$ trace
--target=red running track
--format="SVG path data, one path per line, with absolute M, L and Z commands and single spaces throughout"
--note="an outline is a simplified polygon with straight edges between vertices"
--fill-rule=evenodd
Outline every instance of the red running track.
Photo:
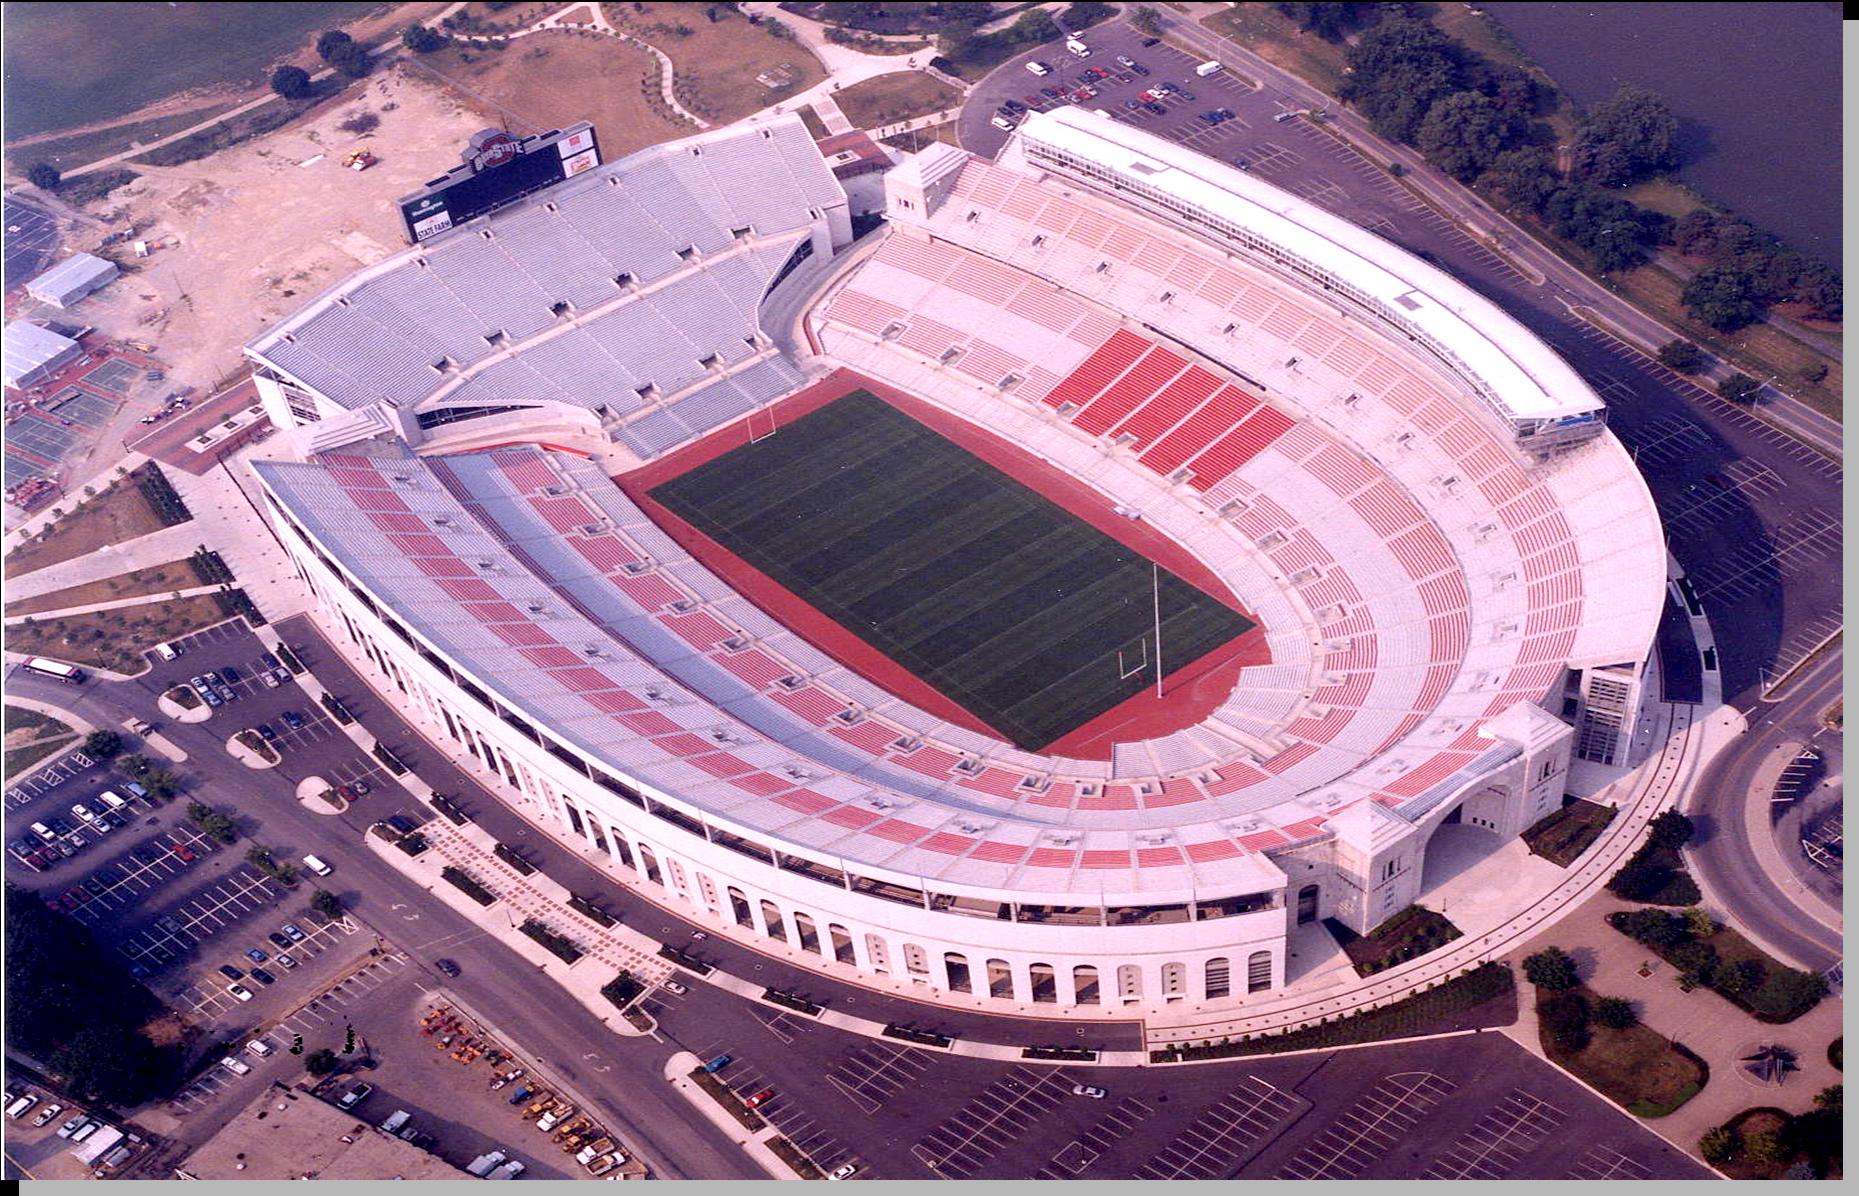
M 1218 577 L 1178 543 L 1148 525 L 1119 516 L 1105 496 L 1033 454 L 912 396 L 843 368 L 765 411 L 722 429 L 667 456 L 613 480 L 678 544 L 757 606 L 858 675 L 935 716 L 986 735 L 1007 737 L 650 497 L 651 488 L 687 472 L 857 390 L 866 390 L 1057 504 L 1126 547 L 1165 568 L 1257 623 Z M 1051 743 L 1045 753 L 1094 760 L 1111 760 L 1113 743 L 1159 737 L 1204 721 L 1233 691 L 1241 668 L 1271 661 L 1263 627 L 1257 626 L 1202 657 L 1167 673 L 1160 699 L 1152 688 L 1121 703 Z

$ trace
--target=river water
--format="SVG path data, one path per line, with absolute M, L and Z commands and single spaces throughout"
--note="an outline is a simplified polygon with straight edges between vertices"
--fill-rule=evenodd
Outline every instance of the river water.
M 1661 94 L 1679 117 L 1685 160 L 1678 177 L 1716 204 L 1733 210 L 1794 246 L 1839 267 L 1841 250 L 1841 6 L 1833 3 L 1561 3 L 1499 2 L 1487 9 L 1578 105 L 1603 102 L 1623 83 L 1637 83 Z

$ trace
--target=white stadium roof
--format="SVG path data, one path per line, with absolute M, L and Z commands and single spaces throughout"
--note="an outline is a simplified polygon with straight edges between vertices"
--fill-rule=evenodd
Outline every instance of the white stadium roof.
M 1464 284 L 1379 237 L 1289 193 L 1208 156 L 1078 108 L 1064 107 L 1028 116 L 1018 135 L 1137 176 L 1174 197 L 1249 229 L 1345 279 L 1449 348 L 1517 419 L 1558 419 L 1594 411 L 1603 404 L 1567 363 L 1507 314 Z

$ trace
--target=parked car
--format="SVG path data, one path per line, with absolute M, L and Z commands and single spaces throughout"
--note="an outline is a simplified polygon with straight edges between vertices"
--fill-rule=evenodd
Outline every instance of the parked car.
M 95 813 L 82 803 L 77 803 L 71 809 L 72 814 L 86 824 L 94 823 L 96 819 Z
M 237 699 L 237 693 L 227 686 L 222 685 L 215 688 L 216 692 L 223 702 L 231 702 Z
M 59 1138 L 69 1139 L 89 1118 L 86 1114 L 80 1113 L 75 1115 L 63 1124 L 56 1133 Z
M 435 968 L 447 977 L 456 977 L 460 975 L 460 968 L 455 962 L 449 959 L 440 959 L 435 961 Z
M 826 1177 L 830 1181 L 841 1181 L 849 1178 L 857 1172 L 858 1168 L 855 1163 L 846 1163 L 835 1169 Z
M 771 1088 L 764 1088 L 749 1097 L 745 1100 L 746 1107 L 753 1109 L 761 1106 L 775 1096 L 775 1090 Z
M 267 936 L 268 940 L 281 949 L 288 949 L 291 945 L 292 941 L 280 932 L 270 932 Z
M 278 737 L 276 732 L 266 723 L 260 723 L 254 729 L 265 742 L 275 742 Z
M 244 979 L 245 973 L 238 968 L 229 964 L 219 966 L 218 971 L 229 979 L 234 980 Z
M 370 793 L 371 787 L 367 781 L 358 779 L 351 783 L 351 787 L 357 796 L 364 797 Z
M 264 969 L 255 967 L 251 970 L 250 974 L 252 978 L 266 985 L 270 985 L 276 983 L 276 978 L 270 973 Z
M 223 679 L 220 673 L 215 670 L 210 670 L 203 675 L 210 686 L 217 689 L 223 684 Z
M 32 1124 L 36 1127 L 45 1127 L 61 1113 L 65 1107 L 61 1104 L 56 1103 L 45 1106 L 33 1119 Z
M 304 726 L 304 719 L 295 711 L 288 710 L 281 713 L 281 718 L 287 727 L 294 730 Z
M 241 679 L 241 675 L 235 667 L 229 665 L 224 667 L 221 671 L 224 679 L 228 684 L 235 683 Z
M 298 962 L 288 954 L 280 954 L 274 958 L 276 963 L 287 970 L 295 968 Z
M 249 948 L 244 953 L 246 957 L 255 963 L 262 963 L 267 961 L 269 957 L 263 950 L 255 948 Z
M 662 983 L 661 987 L 667 991 L 677 995 L 686 995 L 688 991 L 687 987 L 679 982 L 671 980 L 667 980 Z
M 1136 75 L 1145 77 L 1149 76 L 1151 72 L 1147 67 L 1140 63 L 1134 63 L 1129 67 Z
M 1117 55 L 1116 62 L 1121 66 L 1128 68 L 1133 68 L 1136 64 L 1133 59 L 1125 55 Z
M 295 923 L 286 923 L 281 926 L 282 931 L 292 943 L 301 942 L 307 937 Z
M 177 842 L 172 844 L 172 851 L 182 862 L 193 862 L 197 857 L 186 844 Z
M 354 1108 L 370 1096 L 373 1090 L 371 1085 L 362 1082 L 344 1093 L 337 1101 L 338 1107 L 345 1110 Z
M 1071 1090 L 1073 1095 L 1094 1099 L 1102 1099 L 1106 1096 L 1106 1092 L 1103 1088 L 1089 1085 L 1075 1084 Z

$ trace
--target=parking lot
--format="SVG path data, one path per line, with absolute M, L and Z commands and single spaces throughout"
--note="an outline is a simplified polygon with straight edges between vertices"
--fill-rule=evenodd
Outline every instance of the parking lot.
M 1069 1099 L 1074 1082 L 1064 1069 L 1020 1066 L 996 1080 L 912 1148 L 912 1154 L 938 1176 L 957 1179 L 966 1178 L 1024 1134 L 1062 1101 Z

